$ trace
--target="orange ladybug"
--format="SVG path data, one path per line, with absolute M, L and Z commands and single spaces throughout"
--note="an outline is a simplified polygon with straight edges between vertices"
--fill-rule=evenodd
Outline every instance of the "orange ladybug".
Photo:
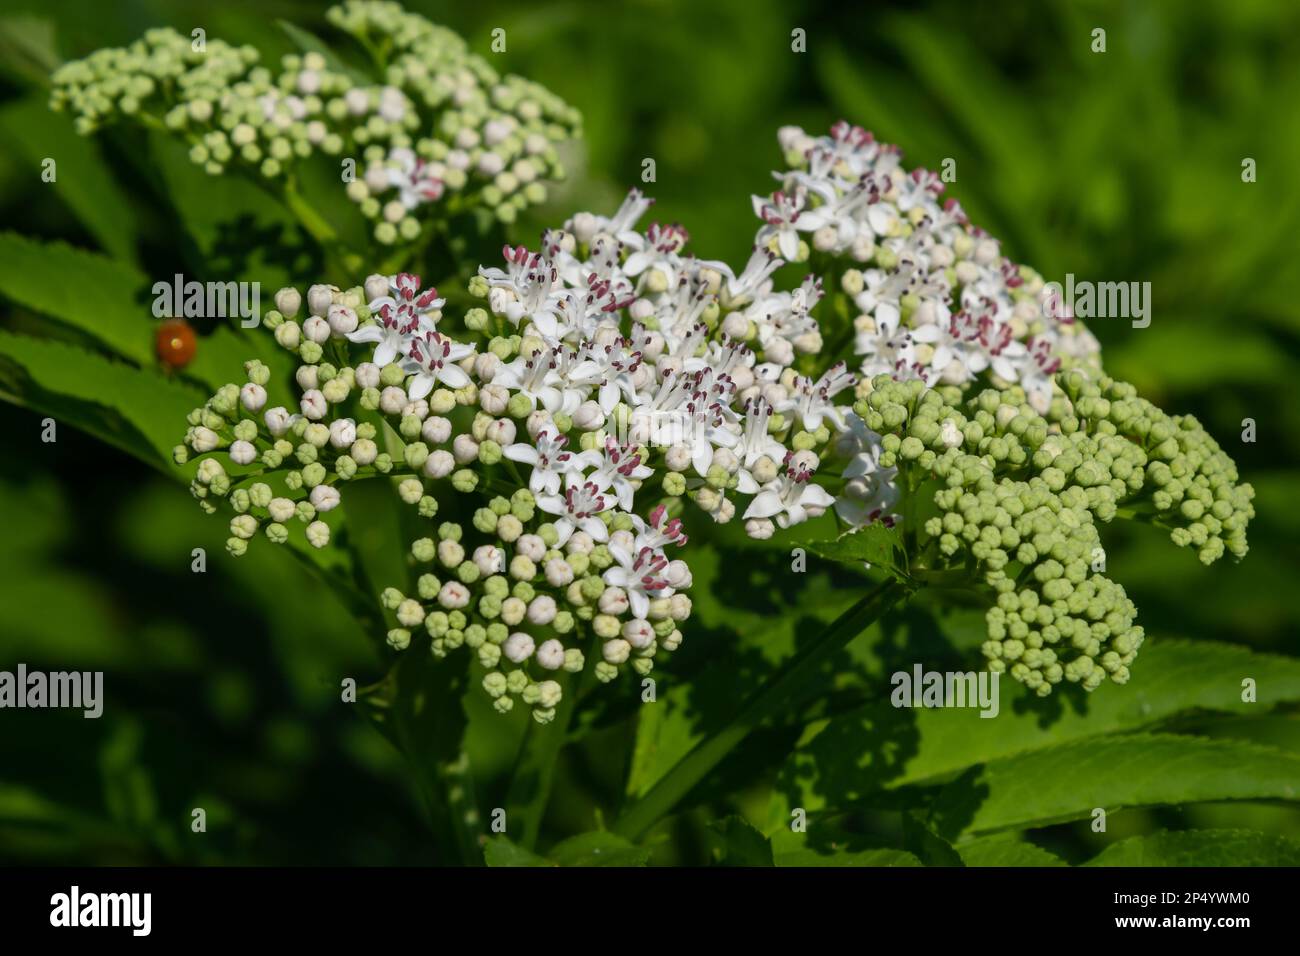
M 156 351 L 161 362 L 170 369 L 180 369 L 187 365 L 195 356 L 197 345 L 197 337 L 191 326 L 184 319 L 172 318 L 161 323 L 156 334 Z

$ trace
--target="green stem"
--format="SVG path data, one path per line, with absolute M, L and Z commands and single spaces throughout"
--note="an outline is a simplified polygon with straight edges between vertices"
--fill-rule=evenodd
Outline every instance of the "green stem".
M 647 793 L 628 808 L 613 826 L 613 831 L 633 840 L 638 839 L 674 807 L 754 730 L 787 703 L 809 679 L 818 673 L 820 666 L 910 593 L 912 587 L 890 580 L 879 585 L 843 613 L 811 643 L 789 660 L 763 688 L 747 700 L 727 726 L 700 743 L 668 771 Z
M 559 754 L 564 745 L 569 727 L 594 669 L 598 642 L 593 636 L 586 650 L 586 665 L 575 681 L 570 674 L 561 674 L 558 679 L 563 689 L 563 697 L 555 719 L 548 726 L 532 722 L 525 733 L 511 778 L 508 801 L 511 808 L 510 829 L 514 842 L 527 849 L 535 848 L 549 797 Z

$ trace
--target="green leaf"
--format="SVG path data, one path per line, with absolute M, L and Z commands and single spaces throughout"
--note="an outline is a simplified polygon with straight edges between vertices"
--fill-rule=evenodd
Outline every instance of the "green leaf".
M 1017 867 L 1066 866 L 1065 862 L 1055 855 L 1031 843 L 1013 838 L 998 837 L 970 842 L 961 846 L 958 852 L 967 867 Z
M 157 466 L 170 460 L 170 450 L 182 440 L 186 427 L 185 416 L 205 399 L 202 391 L 61 342 L 38 339 L 0 331 L 0 389 L 11 399 L 51 414 Z M 6 372 L 4 359 L 17 365 Z
M 781 774 L 779 787 L 786 795 L 786 804 L 813 810 L 850 807 L 875 791 L 946 777 L 973 765 L 1085 738 L 1149 727 L 1183 712 L 1198 709 L 1235 713 L 1258 713 L 1258 709 L 1300 699 L 1300 661 L 1279 655 L 1257 654 L 1240 646 L 1206 642 L 1153 639 L 1141 650 L 1129 685 L 1106 684 L 1088 696 L 1074 686 L 1061 687 L 1050 697 L 1041 699 L 1010 679 L 999 680 L 999 709 L 996 719 L 982 719 L 974 708 L 896 708 L 886 699 L 830 719 L 810 724 Z M 1259 703 L 1242 703 L 1240 681 L 1246 675 L 1257 678 Z M 889 691 L 882 680 L 881 695 Z
M 31 188 L 50 191 L 67 205 L 105 250 L 118 259 L 135 262 L 135 226 L 137 219 L 102 159 L 97 141 L 76 134 L 68 117 L 51 113 L 44 93 L 37 93 L 6 106 L 0 113 L 0 128 L 10 147 L 25 163 Z M 55 179 L 48 183 L 41 180 L 43 160 L 55 160 Z
M 797 833 L 784 826 L 772 835 L 771 840 L 775 865 L 782 867 L 917 867 L 924 865 L 910 852 L 890 847 L 875 845 L 871 839 L 855 834 L 851 834 L 824 824 L 816 824 L 803 833 Z
M 906 578 L 906 564 L 899 529 L 877 522 L 854 531 L 846 532 L 834 540 L 811 542 L 808 546 L 814 553 L 833 560 L 844 562 L 865 562 L 874 568 L 882 568 L 900 580 Z
M 525 849 L 500 835 L 487 841 L 483 852 L 487 865 L 492 867 L 511 866 L 539 867 L 544 866 L 604 867 L 645 866 L 652 852 L 647 848 L 639 847 L 608 831 L 593 831 L 569 838 L 555 845 L 546 856 L 542 856 Z
M 925 822 L 918 811 L 908 810 L 903 813 L 903 843 L 906 850 L 912 853 L 927 866 L 938 866 L 959 867 L 965 865 L 963 859 L 946 840 L 936 834 Z
M 98 340 L 122 356 L 143 365 L 153 362 L 152 344 L 153 318 L 149 305 L 143 300 L 147 279 L 129 265 L 58 242 L 43 242 L 12 233 L 0 233 L 0 294 L 34 311 L 62 320 Z
M 543 867 L 555 864 L 543 857 L 519 847 L 504 836 L 497 836 L 488 840 L 484 847 L 484 857 L 488 867 Z
M 734 568 L 724 569 L 718 548 L 709 548 L 691 561 L 694 579 L 692 627 L 681 655 L 689 661 L 698 641 L 733 648 L 724 662 L 707 655 L 696 670 L 656 672 L 657 692 L 655 703 L 639 707 L 637 736 L 626 790 L 629 796 L 642 796 L 663 774 L 710 731 L 724 724 L 732 709 L 728 699 L 760 687 L 776 666 L 853 602 L 853 591 L 834 588 L 826 575 L 809 572 L 796 591 L 780 585 L 789 579 L 788 555 L 752 549 L 732 553 Z M 675 660 L 671 667 L 684 667 Z
M 600 867 L 605 866 L 645 866 L 652 852 L 647 848 L 639 847 L 612 832 L 604 831 L 594 831 L 572 837 L 554 846 L 548 853 L 548 857 L 560 866 Z
M 1300 799 L 1300 758 L 1269 747 L 1175 735 L 1140 734 L 1077 742 L 995 761 L 962 776 L 940 792 L 931 815 L 937 832 L 947 837 L 1045 825 L 1088 817 L 1096 807 L 1111 812 L 1128 807 L 1240 799 Z
M 1131 838 L 1113 844 L 1083 865 L 1090 866 L 1157 867 L 1222 867 L 1243 866 L 1300 867 L 1300 842 L 1285 836 L 1245 830 L 1213 829 L 1209 830 L 1167 831 Z
M 774 865 L 772 845 L 764 835 L 741 817 L 733 815 L 711 824 L 711 828 L 719 835 L 719 862 L 725 866 L 762 867 Z

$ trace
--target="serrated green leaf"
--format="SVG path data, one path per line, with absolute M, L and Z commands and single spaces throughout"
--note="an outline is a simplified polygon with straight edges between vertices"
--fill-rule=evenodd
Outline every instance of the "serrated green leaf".
M 759 867 L 774 865 L 772 845 L 763 834 L 741 817 L 733 815 L 711 824 L 711 828 L 719 835 L 719 864 L 726 866 Z
M 147 299 L 147 279 L 133 267 L 107 257 L 74 248 L 62 242 L 43 242 L 10 232 L 0 234 L 0 294 L 34 311 L 61 320 L 98 340 L 122 356 L 144 365 L 152 362 L 153 317 Z
M 1259 708 L 1300 699 L 1300 661 L 1288 657 L 1255 653 L 1236 645 L 1176 640 L 1151 640 L 1138 657 L 1132 681 L 1124 686 L 1107 684 L 1088 696 L 1073 686 L 1059 688 L 1050 698 L 1040 698 L 1009 679 L 999 680 L 999 710 L 996 718 L 981 718 L 976 708 L 895 708 L 887 698 L 852 712 L 810 724 L 782 772 L 779 785 L 788 806 L 801 806 L 811 811 L 852 806 L 874 791 L 945 777 L 976 764 L 1099 735 L 1150 727 L 1179 713 L 1198 709 L 1231 713 L 1258 713 Z M 1242 703 L 1240 680 L 1247 675 L 1257 679 L 1259 702 Z M 883 681 L 880 690 L 883 699 L 891 688 Z
M 1058 867 L 1068 865 L 1057 856 L 1029 842 L 1005 837 L 998 837 L 965 843 L 957 850 L 967 867 Z
M 0 357 L 15 363 L 18 373 L 0 371 L 0 384 L 16 398 L 44 411 L 41 395 L 29 395 L 25 390 L 31 385 L 60 399 L 76 401 L 61 407 L 60 417 L 66 414 L 72 419 L 69 423 L 157 465 L 170 458 L 170 450 L 182 440 L 186 427 L 185 416 L 205 399 L 203 393 L 187 385 L 103 357 L 65 343 L 0 332 Z M 82 403 L 115 412 L 117 417 L 104 417 Z M 156 457 L 150 457 L 146 449 L 152 449 Z
M 1240 799 L 1300 799 L 1300 757 L 1262 746 L 1168 734 L 1140 734 L 1077 742 L 995 761 L 973 770 L 942 789 L 933 807 L 932 822 L 937 832 L 947 837 L 1045 825 L 1088 817 L 1098 807 L 1110 812 L 1129 807 Z
M 1209 830 L 1167 831 L 1130 838 L 1111 845 L 1087 862 L 1085 866 L 1165 867 L 1300 866 L 1300 842 L 1281 835 L 1245 830 L 1213 829 Z
M 836 561 L 857 563 L 864 562 L 874 568 L 880 568 L 900 579 L 906 578 L 901 539 L 898 529 L 877 522 L 854 531 L 847 532 L 832 540 L 811 542 L 807 547 L 816 554 Z

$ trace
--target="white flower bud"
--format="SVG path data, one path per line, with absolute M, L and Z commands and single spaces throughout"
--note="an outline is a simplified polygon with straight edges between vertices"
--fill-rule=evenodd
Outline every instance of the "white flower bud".
M 451 581 L 442 585 L 437 597 L 438 604 L 445 609 L 449 610 L 462 608 L 468 605 L 470 598 L 470 593 L 464 585 L 456 581 Z
M 342 305 L 331 305 L 327 314 L 328 324 L 333 334 L 341 337 L 356 330 L 358 324 L 358 318 L 356 312 L 352 309 Z
M 566 548 L 567 552 L 571 554 L 579 554 L 590 555 L 594 547 L 593 539 L 585 531 L 577 531 L 572 534 L 567 543 Z
M 503 386 L 495 384 L 490 384 L 481 389 L 479 393 L 479 402 L 482 409 L 489 415 L 498 416 L 504 413 L 507 407 L 510 395 L 507 389 Z
M 516 597 L 510 597 L 503 601 L 500 614 L 501 622 L 509 626 L 513 626 L 522 622 L 526 614 L 527 606 L 522 600 Z
M 381 368 L 372 362 L 363 362 L 355 368 L 355 380 L 358 387 L 362 389 L 371 388 L 377 388 L 380 382 Z
M 296 349 L 300 341 L 301 330 L 297 323 L 292 321 L 285 321 L 275 329 L 274 336 L 277 344 L 287 349 Z
M 251 412 L 257 412 L 264 406 L 267 400 L 267 392 L 263 386 L 250 382 L 241 387 L 240 400 L 244 408 Z
M 505 447 L 514 443 L 517 436 L 517 429 L 515 423 L 508 419 L 497 419 L 489 424 L 485 431 L 485 438 Z
M 388 277 L 378 274 L 371 274 L 364 281 L 363 290 L 367 304 L 371 303 L 378 299 L 388 296 L 390 292 L 390 281 Z
M 529 414 L 525 422 L 526 430 L 530 437 L 535 440 L 538 434 L 544 429 L 549 429 L 554 431 L 554 423 L 549 413 L 542 409 L 538 409 Z
M 399 482 L 397 489 L 399 498 L 404 503 L 410 505 L 414 505 L 420 500 L 423 495 L 423 485 L 419 479 L 415 478 L 407 478 Z
M 302 330 L 307 339 L 318 344 L 323 344 L 330 338 L 331 332 L 330 324 L 325 319 L 318 316 L 312 316 L 304 321 Z
M 502 646 L 503 654 L 510 660 L 516 663 L 521 663 L 531 657 L 535 647 L 533 639 L 528 635 L 522 632 L 511 633 Z
M 351 419 L 337 419 L 329 425 L 329 444 L 338 449 L 346 449 L 356 441 L 356 425 Z
M 329 485 L 321 484 L 311 490 L 309 497 L 311 503 L 317 511 L 323 513 L 329 511 L 338 506 L 341 497 L 337 489 Z
M 300 388 L 304 391 L 317 388 L 319 379 L 318 376 L 319 371 L 317 366 L 304 364 L 298 367 L 295 372 L 295 379 Z
M 515 542 L 516 552 L 525 556 L 535 563 L 540 562 L 547 550 L 544 540 L 536 534 L 523 534 Z
M 750 328 L 750 321 L 744 314 L 737 312 L 732 312 L 722 321 L 722 331 L 724 335 L 739 341 L 747 338 Z
M 610 587 L 604 590 L 598 600 L 598 609 L 603 613 L 615 616 L 619 616 L 628 610 L 630 603 L 626 593 L 622 588 Z
M 359 439 L 354 442 L 349 451 L 350 456 L 358 466 L 367 466 L 373 464 L 378 456 L 378 446 L 372 439 Z
M 286 318 L 291 319 L 296 316 L 301 305 L 301 295 L 297 289 L 286 287 L 277 291 L 274 297 L 276 309 Z
M 420 399 L 415 401 L 409 402 L 404 406 L 401 412 L 402 416 L 413 416 L 422 421 L 429 415 L 429 406 L 426 400 Z
M 654 633 L 653 626 L 646 620 L 631 620 L 624 623 L 622 630 L 622 637 L 635 649 L 643 649 L 649 646 L 654 640 Z
M 432 452 L 426 460 L 422 469 L 425 475 L 434 479 L 443 478 L 450 474 L 455 468 L 456 463 L 454 458 L 449 452 L 440 449 Z
M 548 595 L 539 595 L 528 604 L 527 618 L 531 623 L 541 626 L 549 625 L 556 618 L 557 608 L 554 599 Z
M 689 618 L 692 607 L 692 603 L 689 597 L 683 594 L 673 594 L 669 600 L 670 612 L 670 616 L 674 621 L 681 622 Z
M 555 639 L 546 640 L 537 650 L 535 658 L 540 666 L 549 670 L 556 670 L 563 666 L 565 657 L 565 650 L 560 641 Z M 545 683 L 554 683 L 549 681 Z
M 789 366 L 794 361 L 794 347 L 786 338 L 775 336 L 768 341 L 764 353 L 764 360 L 782 366 Z
M 682 589 L 690 587 L 693 579 L 689 567 L 685 561 L 679 560 L 674 560 L 669 562 L 665 572 L 665 578 L 673 588 Z
M 756 461 L 750 473 L 759 484 L 765 484 L 776 479 L 780 469 L 779 465 L 769 456 L 763 455 Z
M 773 522 L 768 519 L 764 518 L 762 519 L 751 519 L 745 522 L 745 530 L 747 535 L 756 540 L 767 540 L 773 536 L 775 529 Z
M 480 382 L 486 385 L 491 382 L 501 365 L 501 359 L 494 353 L 485 351 L 475 355 L 473 374 Z
M 381 391 L 379 406 L 384 413 L 390 415 L 399 415 L 408 401 L 408 395 L 402 388 L 395 386 L 388 386 Z
M 325 522 L 317 520 L 310 523 L 306 529 L 306 536 L 309 543 L 314 547 L 319 549 L 324 547 L 328 544 L 330 537 L 330 531 L 329 527 Z
M 606 662 L 617 665 L 626 662 L 631 650 L 631 645 L 624 639 L 614 639 L 605 642 L 602 648 L 602 656 Z
M 220 444 L 220 437 L 212 430 L 203 426 L 193 428 L 190 438 L 190 444 L 195 452 L 204 453 L 216 449 Z
M 572 218 L 572 231 L 577 241 L 584 244 L 589 243 L 594 236 L 598 227 L 597 217 L 588 212 L 580 212 Z
M 247 441 L 237 440 L 230 446 L 229 453 L 232 460 L 235 464 L 242 465 L 247 465 L 252 463 L 257 457 L 257 451 L 253 444 Z
M 585 401 L 575 411 L 573 415 L 573 422 L 580 429 L 584 431 L 593 431 L 601 428 L 605 423 L 606 417 L 600 405 L 594 401 Z
M 320 284 L 310 286 L 307 296 L 308 309 L 311 315 L 317 317 L 322 317 L 326 315 L 329 307 L 333 302 L 333 294 L 335 290 L 332 286 Z
M 630 304 L 628 311 L 629 315 L 632 320 L 638 322 L 643 322 L 654 314 L 655 309 L 654 305 L 649 299 L 643 298 L 638 298 Z
M 306 391 L 301 398 L 300 407 L 303 416 L 310 420 L 319 420 L 325 416 L 328 408 L 326 400 L 320 390 L 312 388 Z
M 473 437 L 466 433 L 461 433 L 455 437 L 452 444 L 453 452 L 456 462 L 460 464 L 465 464 L 477 459 L 478 451 L 478 443 L 474 441 Z
M 669 448 L 665 454 L 665 464 L 672 471 L 683 472 L 691 466 L 692 454 L 689 446 L 682 444 L 677 444 Z
M 574 573 L 568 563 L 561 558 L 554 558 L 546 562 L 544 570 L 547 581 L 552 587 L 566 587 L 574 581 Z
M 472 560 L 481 573 L 485 576 L 501 573 L 504 567 L 504 552 L 499 548 L 493 545 L 482 545 L 474 550 Z
M 430 445 L 442 444 L 450 439 L 452 427 L 451 422 L 446 418 L 439 416 L 430 416 L 424 420 L 421 430 L 421 440 Z
M 293 500 L 283 497 L 277 497 L 272 499 L 268 505 L 268 510 L 271 518 L 276 522 L 283 523 L 290 521 L 296 514 L 296 505 Z

